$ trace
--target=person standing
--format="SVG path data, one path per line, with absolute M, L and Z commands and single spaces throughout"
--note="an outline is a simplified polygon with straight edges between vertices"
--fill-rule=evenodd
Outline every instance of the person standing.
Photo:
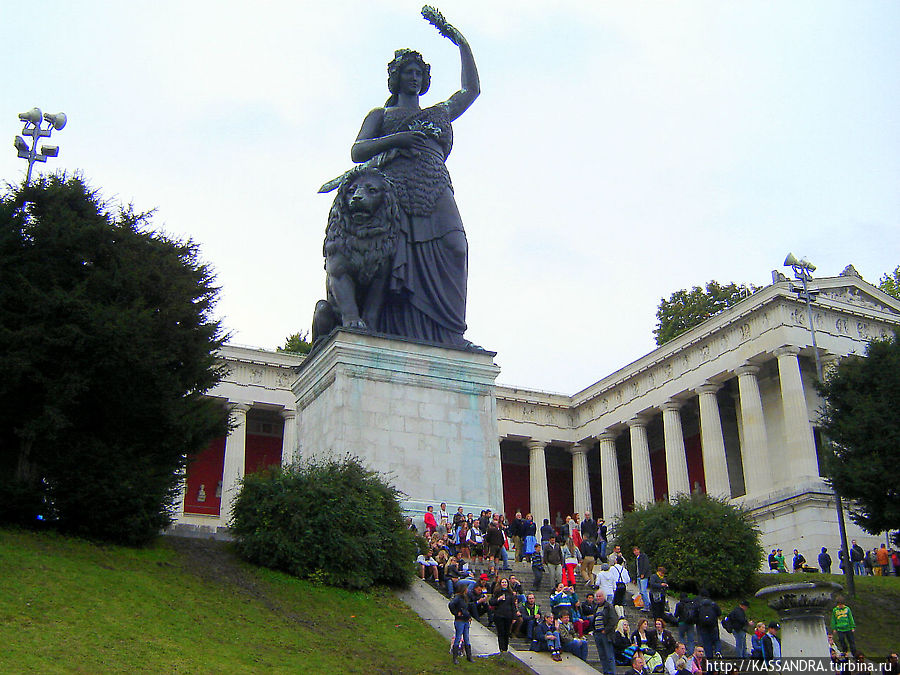
M 597 554 L 598 554 L 596 545 L 591 538 L 584 536 L 579 548 L 582 556 L 581 565 L 581 575 L 586 584 L 594 583 L 594 576 L 593 572 L 596 561 Z M 581 527 L 584 528 L 584 523 Z
M 457 584 L 454 597 L 447 605 L 454 618 L 454 639 L 451 651 L 454 664 L 458 664 L 460 649 L 464 649 L 468 661 L 472 662 L 471 648 L 469 637 L 469 630 L 472 619 L 477 617 L 478 611 L 474 602 L 469 599 L 467 586 L 463 584 Z
M 520 532 L 523 544 L 523 557 L 530 562 L 530 555 L 534 552 L 537 541 L 536 535 L 537 533 L 537 528 L 530 513 L 526 515 L 521 527 Z
M 685 643 L 687 652 L 692 654 L 695 646 L 695 626 L 697 618 L 696 603 L 690 599 L 687 593 L 681 592 L 679 601 L 674 608 L 674 615 L 677 621 L 679 640 Z
M 614 592 L 612 602 L 619 616 L 624 617 L 625 613 L 624 608 L 627 592 L 627 584 L 632 581 L 624 564 L 624 557 L 618 556 L 614 565 L 610 568 L 609 572 L 615 583 Z
M 853 567 L 853 573 L 858 576 L 863 576 L 865 573 L 865 564 L 864 566 L 865 551 L 858 544 L 856 540 L 852 540 L 852 544 L 850 552 L 850 556 Z
M 597 540 L 597 531 L 598 533 L 597 523 L 591 516 L 591 512 L 585 512 L 581 527 L 582 535 L 584 539 L 590 539 L 596 546 Z
M 781 658 L 781 647 L 780 642 L 777 637 L 777 632 L 780 627 L 777 622 L 772 621 L 768 625 L 767 631 L 762 640 L 762 653 L 763 661 L 770 665 L 779 665 Z
M 876 561 L 878 566 L 876 569 L 876 576 L 888 576 L 889 574 L 890 557 L 886 546 L 883 542 L 880 547 L 876 552 Z
M 538 592 L 540 589 L 544 570 L 542 558 L 542 548 L 540 544 L 535 544 L 535 548 L 531 555 L 531 565 L 534 579 L 533 584 L 533 591 Z
M 828 553 L 826 547 L 822 547 L 821 551 L 817 559 L 820 570 L 823 574 L 831 574 L 832 558 Z
M 608 537 L 608 529 L 604 519 L 600 518 L 597 523 L 597 542 L 601 560 L 606 561 L 607 559 Z M 617 546 L 616 556 L 617 558 L 620 553 Z
M 668 586 L 665 577 L 665 567 L 658 566 L 656 572 L 650 577 L 648 585 L 649 589 L 651 616 L 655 619 L 660 618 L 664 618 L 666 611 L 666 593 Z
M 551 535 L 548 540 L 546 547 L 543 547 L 544 559 L 545 564 L 549 571 L 551 588 L 555 588 L 562 580 L 562 567 L 564 559 L 561 546 L 557 543 L 555 535 Z
M 854 658 L 857 654 L 854 634 L 855 628 L 855 623 L 851 609 L 845 603 L 843 596 L 836 596 L 836 605 L 832 611 L 830 625 L 835 634 L 836 639 L 842 652 L 853 654 Z
M 556 538 L 556 531 L 550 523 L 549 519 L 544 519 L 543 524 L 540 529 L 540 537 L 542 548 L 548 543 L 551 538 Z
M 651 567 L 649 557 L 644 553 L 642 553 L 640 548 L 636 546 L 632 549 L 635 557 L 636 579 L 644 602 L 644 606 L 641 611 L 644 612 L 649 612 L 650 603 L 649 590 L 649 581 L 651 573 Z
M 615 654 L 611 636 L 615 629 L 618 617 L 604 590 L 600 588 L 595 595 L 597 605 L 593 617 L 593 635 L 604 675 L 615 675 Z
M 737 606 L 726 616 L 722 623 L 726 630 L 732 634 L 734 638 L 737 658 L 746 658 L 749 656 L 747 651 L 746 640 L 747 629 L 752 625 L 749 621 L 746 614 L 749 604 L 747 600 L 741 600 Z
M 510 523 L 508 531 L 509 535 L 512 540 L 515 551 L 515 562 L 521 563 L 524 555 L 522 531 L 523 521 L 521 512 L 517 511 L 514 518 Z
M 697 603 L 697 642 L 703 645 L 704 652 L 707 657 L 714 656 L 721 652 L 721 645 L 718 628 L 721 609 L 709 596 L 709 592 L 705 589 L 700 591 Z
M 508 651 L 509 641 L 512 623 L 516 616 L 518 606 L 516 595 L 509 587 L 508 579 L 502 577 L 497 584 L 493 594 L 488 603 L 493 611 L 493 619 L 497 634 L 499 651 L 504 652 Z

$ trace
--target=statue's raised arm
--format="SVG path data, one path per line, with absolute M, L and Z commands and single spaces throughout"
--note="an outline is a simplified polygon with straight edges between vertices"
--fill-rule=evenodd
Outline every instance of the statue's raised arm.
M 452 41 L 460 49 L 461 63 L 461 89 L 448 99 L 447 103 L 449 107 L 451 119 L 455 120 L 468 109 L 480 93 L 480 82 L 473 54 L 468 42 L 459 30 L 450 24 L 436 8 L 426 5 L 422 10 L 422 16 L 438 29 L 440 33 Z

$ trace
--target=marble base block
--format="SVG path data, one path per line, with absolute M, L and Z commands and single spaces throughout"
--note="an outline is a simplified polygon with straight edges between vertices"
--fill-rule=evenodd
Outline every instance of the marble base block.
M 297 403 L 297 425 L 300 457 L 357 455 L 370 468 L 387 475 L 394 485 L 407 495 L 407 507 L 414 512 L 445 501 L 451 510 L 463 505 L 466 511 L 491 507 L 497 513 L 502 507 L 502 488 L 498 429 L 494 383 L 500 369 L 493 362 L 494 353 L 456 349 L 343 329 L 332 334 L 306 358 L 292 387 Z

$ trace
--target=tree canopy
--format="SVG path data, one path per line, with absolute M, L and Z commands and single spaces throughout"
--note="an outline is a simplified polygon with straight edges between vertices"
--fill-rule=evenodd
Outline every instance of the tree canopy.
M 649 555 L 653 566 L 663 565 L 666 569 L 670 585 L 680 590 L 691 591 L 706 589 L 717 595 L 729 595 L 746 592 L 761 564 L 763 553 L 760 542 L 760 533 L 748 514 L 737 505 L 702 494 L 678 495 L 672 503 L 664 501 L 638 506 L 631 512 L 624 513 L 614 527 L 615 543 L 621 546 L 623 551 L 630 551 L 633 546 L 638 546 Z
M 285 339 L 285 343 L 283 347 L 276 347 L 276 351 L 300 354 L 308 354 L 313 345 L 308 341 L 309 335 L 309 331 L 300 331 L 290 335 Z
M 900 484 L 897 479 L 897 468 L 900 464 L 900 340 L 896 332 L 891 338 L 872 341 L 868 344 L 865 357 L 851 356 L 844 358 L 818 388 L 826 402 L 821 417 L 822 429 L 831 440 L 832 453 L 824 453 L 824 474 L 838 494 L 854 503 L 850 510 L 851 519 L 872 535 L 900 528 Z
M 899 300 L 900 300 L 900 264 L 889 274 L 887 273 L 882 276 L 879 282 L 878 286 L 881 290 Z
M 657 312 L 658 325 L 654 332 L 657 346 L 660 346 L 674 339 L 685 332 L 747 297 L 759 288 L 752 285 L 731 283 L 723 285 L 714 280 L 708 282 L 705 287 L 695 286 L 689 290 L 680 290 L 673 293 L 668 299 L 661 299 Z
M 211 270 L 199 261 L 197 246 L 149 230 L 150 216 L 107 204 L 79 178 L 59 174 L 17 188 L 10 186 L 0 200 L 0 521 L 29 523 L 42 516 L 61 530 L 90 538 L 132 544 L 145 543 L 171 522 L 170 512 L 188 456 L 227 430 L 222 409 L 202 394 L 221 379 L 213 358 L 223 339 L 220 323 L 210 317 L 218 294 Z

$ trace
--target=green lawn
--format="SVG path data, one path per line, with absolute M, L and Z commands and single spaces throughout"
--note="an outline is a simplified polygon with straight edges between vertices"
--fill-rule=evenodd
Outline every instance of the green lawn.
M 445 673 L 449 666 L 448 643 L 387 590 L 352 592 L 316 585 L 236 561 L 226 544 L 209 547 L 203 556 L 164 537 L 152 548 L 139 550 L 97 545 L 52 534 L 0 530 L 0 673 L 107 673 L 130 672 L 177 673 Z M 490 658 L 459 666 L 459 672 L 513 672 L 516 668 L 504 660 Z
M 900 577 L 855 577 L 857 595 L 855 599 L 845 595 L 847 604 L 851 607 L 857 625 L 856 634 L 857 648 L 869 657 L 884 657 L 891 651 L 900 650 Z M 752 620 L 769 622 L 778 618 L 777 613 L 768 607 L 765 602 L 753 597 L 754 592 L 764 586 L 815 580 L 825 580 L 845 585 L 843 575 L 827 575 L 815 573 L 797 574 L 761 574 L 757 576 L 755 587 L 746 594 L 751 606 L 746 615 Z M 716 599 L 725 615 L 732 609 L 740 598 Z

